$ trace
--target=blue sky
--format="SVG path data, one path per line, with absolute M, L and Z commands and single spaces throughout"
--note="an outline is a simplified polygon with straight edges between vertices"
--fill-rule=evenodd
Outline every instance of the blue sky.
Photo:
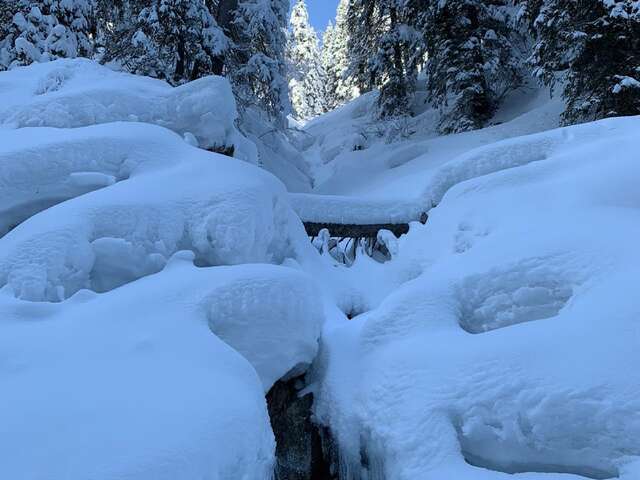
M 324 30 L 329 21 L 334 19 L 339 0 L 306 0 L 310 18 L 310 21 L 314 28 L 319 32 L 325 31 Z M 297 0 L 292 0 L 292 5 Z

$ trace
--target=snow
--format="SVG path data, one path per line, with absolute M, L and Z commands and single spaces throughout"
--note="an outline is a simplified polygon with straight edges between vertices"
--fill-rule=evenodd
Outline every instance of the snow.
M 48 127 L 71 128 L 120 121 L 144 122 L 162 126 L 182 135 L 189 133 L 195 137 L 203 149 L 235 145 L 237 157 L 253 163 L 257 161 L 255 147 L 240 135 L 235 126 L 237 115 L 234 99 L 228 82 L 220 77 L 206 77 L 182 86 L 175 88 L 159 80 L 116 72 L 87 59 L 72 59 L 32 65 L 26 68 L 17 68 L 3 73 L 0 88 L 3 101 L 0 105 L 0 125 L 18 128 L 23 127 Z
M 227 281 L 223 287 L 211 291 L 208 298 L 211 304 L 209 325 L 213 332 L 249 360 L 256 369 L 263 383 L 266 393 L 278 379 L 299 375 L 309 367 L 317 354 L 320 329 L 323 319 L 323 307 L 317 295 L 317 288 L 307 275 L 284 268 L 278 270 L 272 268 L 250 269 L 247 276 Z
M 196 252 L 196 262 L 205 265 L 221 265 L 260 262 L 280 263 L 286 258 L 296 258 L 296 249 L 304 251 L 307 244 L 302 227 L 287 204 L 284 189 L 273 177 L 246 164 L 190 147 L 167 131 L 156 131 L 158 139 L 166 132 L 168 142 L 174 148 L 167 148 L 166 155 L 177 151 L 183 160 L 180 164 L 151 173 L 132 176 L 127 180 L 54 206 L 18 226 L 2 239 L 3 247 L 0 251 L 0 286 L 9 284 L 17 296 L 24 299 L 57 301 L 66 298 L 82 288 L 104 291 L 158 270 L 174 252 L 187 248 Z M 117 271 L 122 260 L 127 259 L 125 271 Z M 111 140 L 116 143 L 119 137 L 117 132 Z M 101 145 L 95 141 L 94 148 L 99 151 Z M 64 175 L 55 176 L 65 180 Z
M 578 480 L 588 478 L 640 479 L 640 306 L 633 291 L 640 273 L 640 210 L 638 144 L 640 117 L 616 118 L 558 129 L 560 102 L 525 88 L 511 94 L 489 128 L 461 134 L 437 136 L 434 110 L 422 107 L 409 122 L 373 122 L 374 91 L 293 131 L 269 133 L 267 122 L 249 108 L 239 120 L 227 82 L 211 76 L 174 89 L 163 82 L 116 72 L 85 60 L 62 60 L 0 73 L 0 386 L 0 479 L 272 479 L 275 446 L 264 397 L 275 382 L 308 373 L 306 390 L 315 393 L 313 419 L 328 427 L 339 448 L 340 479 Z M 300 221 L 374 223 L 410 222 L 409 233 L 397 239 L 387 230 L 377 235 L 391 252 L 385 264 L 361 254 L 350 267 L 336 263 L 326 251 L 316 254 Z M 233 144 L 239 159 L 199 149 Z M 427 224 L 416 222 L 428 212 Z
M 277 379 L 302 374 L 316 356 L 325 309 L 313 280 L 301 268 L 316 262 L 315 254 L 279 180 L 257 166 L 195 147 L 231 138 L 235 112 L 225 80 L 209 78 L 174 89 L 153 80 L 116 73 L 82 59 L 21 68 L 0 74 L 0 319 L 0 451 L 0 477 L 19 480 L 62 479 L 271 479 L 276 449 L 263 395 Z
M 401 200 L 385 199 L 366 199 L 335 195 L 325 195 L 298 193 L 291 193 L 289 197 L 292 205 L 298 216 L 305 222 L 349 223 L 356 224 L 366 223 L 373 224 L 398 223 L 408 223 L 414 221 L 419 221 L 421 216 L 424 212 L 416 202 L 409 202 Z
M 440 167 L 434 178 L 450 178 L 432 196 L 440 201 L 425 226 L 417 226 L 399 241 L 398 255 L 382 268 L 390 272 L 419 265 L 422 273 L 392 290 L 380 304 L 348 323 L 333 322 L 323 337 L 323 348 L 316 372 L 316 416 L 333 429 L 343 451 L 343 470 L 358 479 L 362 451 L 371 459 L 367 478 L 422 479 L 462 478 L 497 479 L 516 473 L 527 479 L 609 478 L 636 479 L 640 448 L 640 375 L 635 367 L 639 362 L 638 302 L 629 290 L 638 280 L 640 260 L 637 247 L 640 196 L 633 180 L 640 174 L 637 152 L 638 117 L 601 121 L 510 140 L 468 152 Z
M 269 317 L 275 334 L 263 327 L 259 330 L 264 339 L 258 342 L 243 299 L 249 289 L 261 297 L 268 311 L 282 311 L 284 297 L 297 302 L 297 314 L 313 313 L 302 310 L 315 299 L 301 296 L 306 281 L 300 274 L 281 267 L 259 266 L 195 268 L 187 252 L 180 252 L 162 272 L 99 296 L 84 289 L 60 305 L 18 301 L 4 291 L 0 299 L 0 336 L 2 397 L 0 401 L 0 447 L 3 453 L 2 477 L 19 480 L 51 478 L 234 479 L 270 479 L 275 446 L 264 401 L 263 384 L 247 360 L 211 332 L 210 325 L 224 325 L 225 336 L 239 337 L 243 331 L 255 340 L 251 345 L 264 368 L 271 374 L 284 374 L 302 359 L 272 347 L 297 344 L 295 331 L 299 332 L 300 349 L 307 348 L 305 360 L 314 353 L 311 347 L 318 317 L 301 315 L 295 319 L 308 322 L 297 330 L 292 318 Z M 300 285 L 297 289 L 280 293 L 270 308 L 271 292 L 284 284 Z M 288 337 L 280 335 L 286 326 Z
M 369 215 L 406 221 L 419 219 L 422 212 L 428 211 L 439 199 L 438 191 L 450 187 L 446 175 L 453 175 L 451 161 L 466 154 L 471 158 L 475 149 L 488 148 L 486 155 L 490 157 L 494 143 L 551 129 L 557 125 L 562 106 L 557 100 L 549 101 L 548 92 L 513 92 L 496 116 L 496 125 L 481 130 L 440 137 L 435 131 L 436 112 L 428 108 L 415 118 L 410 125 L 381 124 L 372 118 L 371 113 L 375 109 L 376 92 L 371 92 L 336 110 L 309 122 L 305 130 L 317 138 L 316 143 L 305 152 L 312 169 L 314 188 L 310 193 L 324 197 L 302 197 L 296 197 L 294 205 L 305 219 L 335 218 L 343 215 L 355 223 L 369 223 Z M 406 138 L 396 138 L 389 142 L 389 135 L 399 128 L 417 132 Z M 505 157 L 505 164 L 514 164 L 519 160 Z M 454 169 L 458 175 L 463 175 L 462 167 Z M 467 160 L 470 166 L 475 159 Z M 328 207 L 322 211 L 324 203 Z

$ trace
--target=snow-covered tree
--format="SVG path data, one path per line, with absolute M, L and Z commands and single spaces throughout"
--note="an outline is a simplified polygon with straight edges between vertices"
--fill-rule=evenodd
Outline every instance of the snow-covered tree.
M 95 0 L 47 0 L 35 1 L 21 0 L 13 1 L 3 1 L 1 14 L 4 20 L 0 33 L 0 68 L 4 69 L 36 62 L 53 60 L 57 58 L 74 58 L 78 56 L 91 56 L 93 52 L 93 41 L 95 9 Z
M 418 65 L 424 54 L 424 40 L 416 26 L 424 7 L 422 0 L 351 0 L 348 7 L 347 24 L 350 32 L 349 47 L 350 66 L 349 75 L 353 76 L 359 88 L 364 91 L 378 86 L 380 93 L 378 104 L 380 117 L 385 117 L 408 114 L 416 79 Z
M 305 0 L 298 0 L 291 12 L 287 49 L 287 57 L 289 81 L 289 91 L 293 113 L 296 118 L 305 120 L 326 112 L 326 102 L 325 98 L 326 78 L 321 64 L 320 51 L 318 47 L 318 40 L 315 30 L 311 27 Z
M 10 19 L 9 24 L 3 26 L 0 41 L 0 70 L 26 65 L 36 62 L 49 60 L 46 50 L 45 43 L 51 28 L 52 20 L 50 16 L 44 14 L 39 6 L 34 2 L 20 0 L 13 2 L 8 2 L 3 5 L 3 16 Z
M 79 56 L 92 57 L 94 46 L 93 40 L 95 32 L 95 14 L 96 4 L 95 0 L 44 0 L 44 11 L 50 15 L 53 21 L 53 25 L 46 40 L 46 50 L 52 58 L 73 58 Z
M 229 40 L 218 26 L 203 0 L 153 0 L 141 8 L 141 2 L 137 2 L 138 10 L 134 6 L 135 20 L 111 31 L 106 42 L 105 61 L 117 60 L 127 69 L 135 73 L 161 78 L 175 84 L 195 79 L 213 72 L 215 59 L 229 49 Z
M 531 59 L 536 75 L 543 83 L 552 86 L 560 79 L 564 84 L 563 95 L 567 105 L 562 122 L 568 124 L 614 116 L 640 114 L 640 2 L 636 0 L 529 0 L 525 6 L 537 37 L 537 41 Z
M 288 0 L 244 0 L 239 2 L 234 21 L 234 48 L 229 63 L 229 73 L 237 99 L 241 107 L 256 105 L 281 127 L 285 125 L 286 116 L 290 110 L 285 54 L 286 44 L 286 29 L 289 6 Z
M 353 78 L 348 75 L 350 62 L 348 46 L 349 40 L 349 31 L 347 23 L 347 17 L 349 0 L 340 0 L 337 10 L 335 23 L 330 23 L 323 34 L 322 58 L 322 64 L 326 80 L 326 94 L 325 99 L 328 110 L 333 109 L 355 98 L 359 93 Z
M 426 68 L 430 101 L 442 111 L 440 130 L 447 133 L 481 128 L 494 113 L 504 93 L 520 84 L 520 68 L 511 20 L 508 15 L 510 3 L 505 0 L 486 2 L 479 0 L 443 0 L 431 3 L 425 12 L 424 27 L 428 59 Z

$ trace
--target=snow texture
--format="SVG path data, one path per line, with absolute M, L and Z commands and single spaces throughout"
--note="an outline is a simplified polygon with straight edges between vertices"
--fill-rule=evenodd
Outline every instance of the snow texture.
M 159 81 L 112 72 L 86 60 L 52 62 L 0 73 L 0 275 L 0 452 L 0 477 L 18 480 L 65 479 L 199 480 L 271 479 L 276 449 L 263 395 L 277 379 L 302 373 L 315 359 L 324 312 L 315 284 L 300 266 L 314 264 L 314 251 L 288 201 L 284 185 L 270 174 L 248 163 L 195 147 L 221 144 L 234 136 L 235 109 L 226 82 L 211 77 L 174 89 Z
M 235 126 L 237 115 L 235 104 L 229 83 L 221 77 L 206 77 L 176 88 L 172 87 L 163 81 L 115 72 L 94 62 L 84 59 L 73 59 L 33 65 L 27 68 L 18 68 L 3 73 L 0 88 L 3 101 L 0 105 L 0 125 L 17 128 L 24 127 L 49 127 L 72 128 L 119 121 L 151 123 L 165 127 L 181 135 L 188 133 L 194 135 L 202 148 L 236 147 L 236 157 L 256 163 L 257 159 L 254 146 L 240 135 Z
M 391 275 L 405 268 L 407 281 L 395 288 L 373 308 L 348 323 L 333 320 L 325 330 L 321 355 L 316 368 L 317 418 L 331 427 L 341 448 L 341 478 L 444 479 L 506 479 L 516 472 L 523 479 L 615 478 L 636 480 L 640 455 L 640 398 L 638 302 L 631 292 L 640 274 L 638 248 L 640 200 L 635 180 L 640 174 L 637 152 L 638 117 L 607 120 L 528 136 L 469 151 L 438 168 L 427 191 L 437 203 L 426 226 L 417 226 L 398 242 L 398 254 L 381 269 Z M 441 140 L 455 149 L 458 135 Z

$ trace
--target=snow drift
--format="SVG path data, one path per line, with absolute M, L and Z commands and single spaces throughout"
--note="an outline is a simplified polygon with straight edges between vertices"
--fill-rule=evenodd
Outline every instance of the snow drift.
M 17 300 L 3 291 L 0 300 L 0 381 L 4 387 L 0 405 L 0 448 L 3 452 L 0 470 L 3 478 L 22 479 L 62 478 L 217 479 L 271 479 L 275 447 L 265 403 L 263 387 L 275 376 L 282 376 L 302 362 L 310 362 L 316 352 L 320 315 L 306 277 L 287 268 L 268 266 L 195 268 L 189 252 L 178 252 L 162 272 L 100 296 L 85 289 L 59 304 L 39 304 Z M 286 314 L 251 319 L 244 300 L 248 288 L 263 303 L 265 312 Z M 242 351 L 262 375 L 262 382 L 248 361 L 223 342 L 243 337 Z M 283 305 L 286 300 L 295 302 L 296 308 L 288 311 Z M 223 336 L 222 340 L 211 332 L 209 325 Z M 297 286 L 280 291 L 282 285 Z M 281 297 L 273 297 L 275 287 Z M 271 328 L 264 327 L 268 318 Z
M 86 60 L 64 60 L 0 73 L 0 383 L 3 387 L 0 402 L 0 477 L 19 480 L 62 479 L 271 479 L 276 448 L 263 395 L 276 380 L 303 373 L 315 356 L 324 312 L 313 281 L 299 269 L 315 255 L 291 207 L 284 186 L 274 176 L 250 164 L 198 148 L 234 145 L 236 153 L 252 149 L 235 131 L 235 108 L 228 84 L 220 78 L 208 78 L 174 89 L 159 81 L 113 72 Z
M 441 479 L 446 478 L 500 479 L 519 472 L 524 479 L 579 478 L 638 479 L 640 451 L 640 354 L 637 322 L 640 307 L 632 291 L 640 275 L 639 235 L 640 195 L 635 181 L 640 175 L 637 141 L 640 118 L 607 120 L 510 140 L 469 153 L 441 167 L 431 198 L 442 199 L 425 226 L 416 226 L 400 241 L 398 257 L 384 266 L 390 270 L 420 266 L 423 274 L 392 292 L 379 307 L 325 333 L 318 371 L 316 416 L 332 428 L 342 451 L 343 478 Z
M 221 77 L 206 77 L 175 88 L 159 80 L 116 72 L 87 59 L 64 59 L 11 70 L 3 73 L 0 83 L 0 94 L 3 100 L 0 104 L 0 125 L 17 128 L 26 127 L 48 127 L 71 128 L 120 121 L 141 122 L 163 126 L 181 135 L 190 134 L 196 139 L 201 148 L 235 147 L 237 157 L 255 163 L 257 162 L 255 146 L 241 136 L 234 125 L 238 115 L 229 83 Z

